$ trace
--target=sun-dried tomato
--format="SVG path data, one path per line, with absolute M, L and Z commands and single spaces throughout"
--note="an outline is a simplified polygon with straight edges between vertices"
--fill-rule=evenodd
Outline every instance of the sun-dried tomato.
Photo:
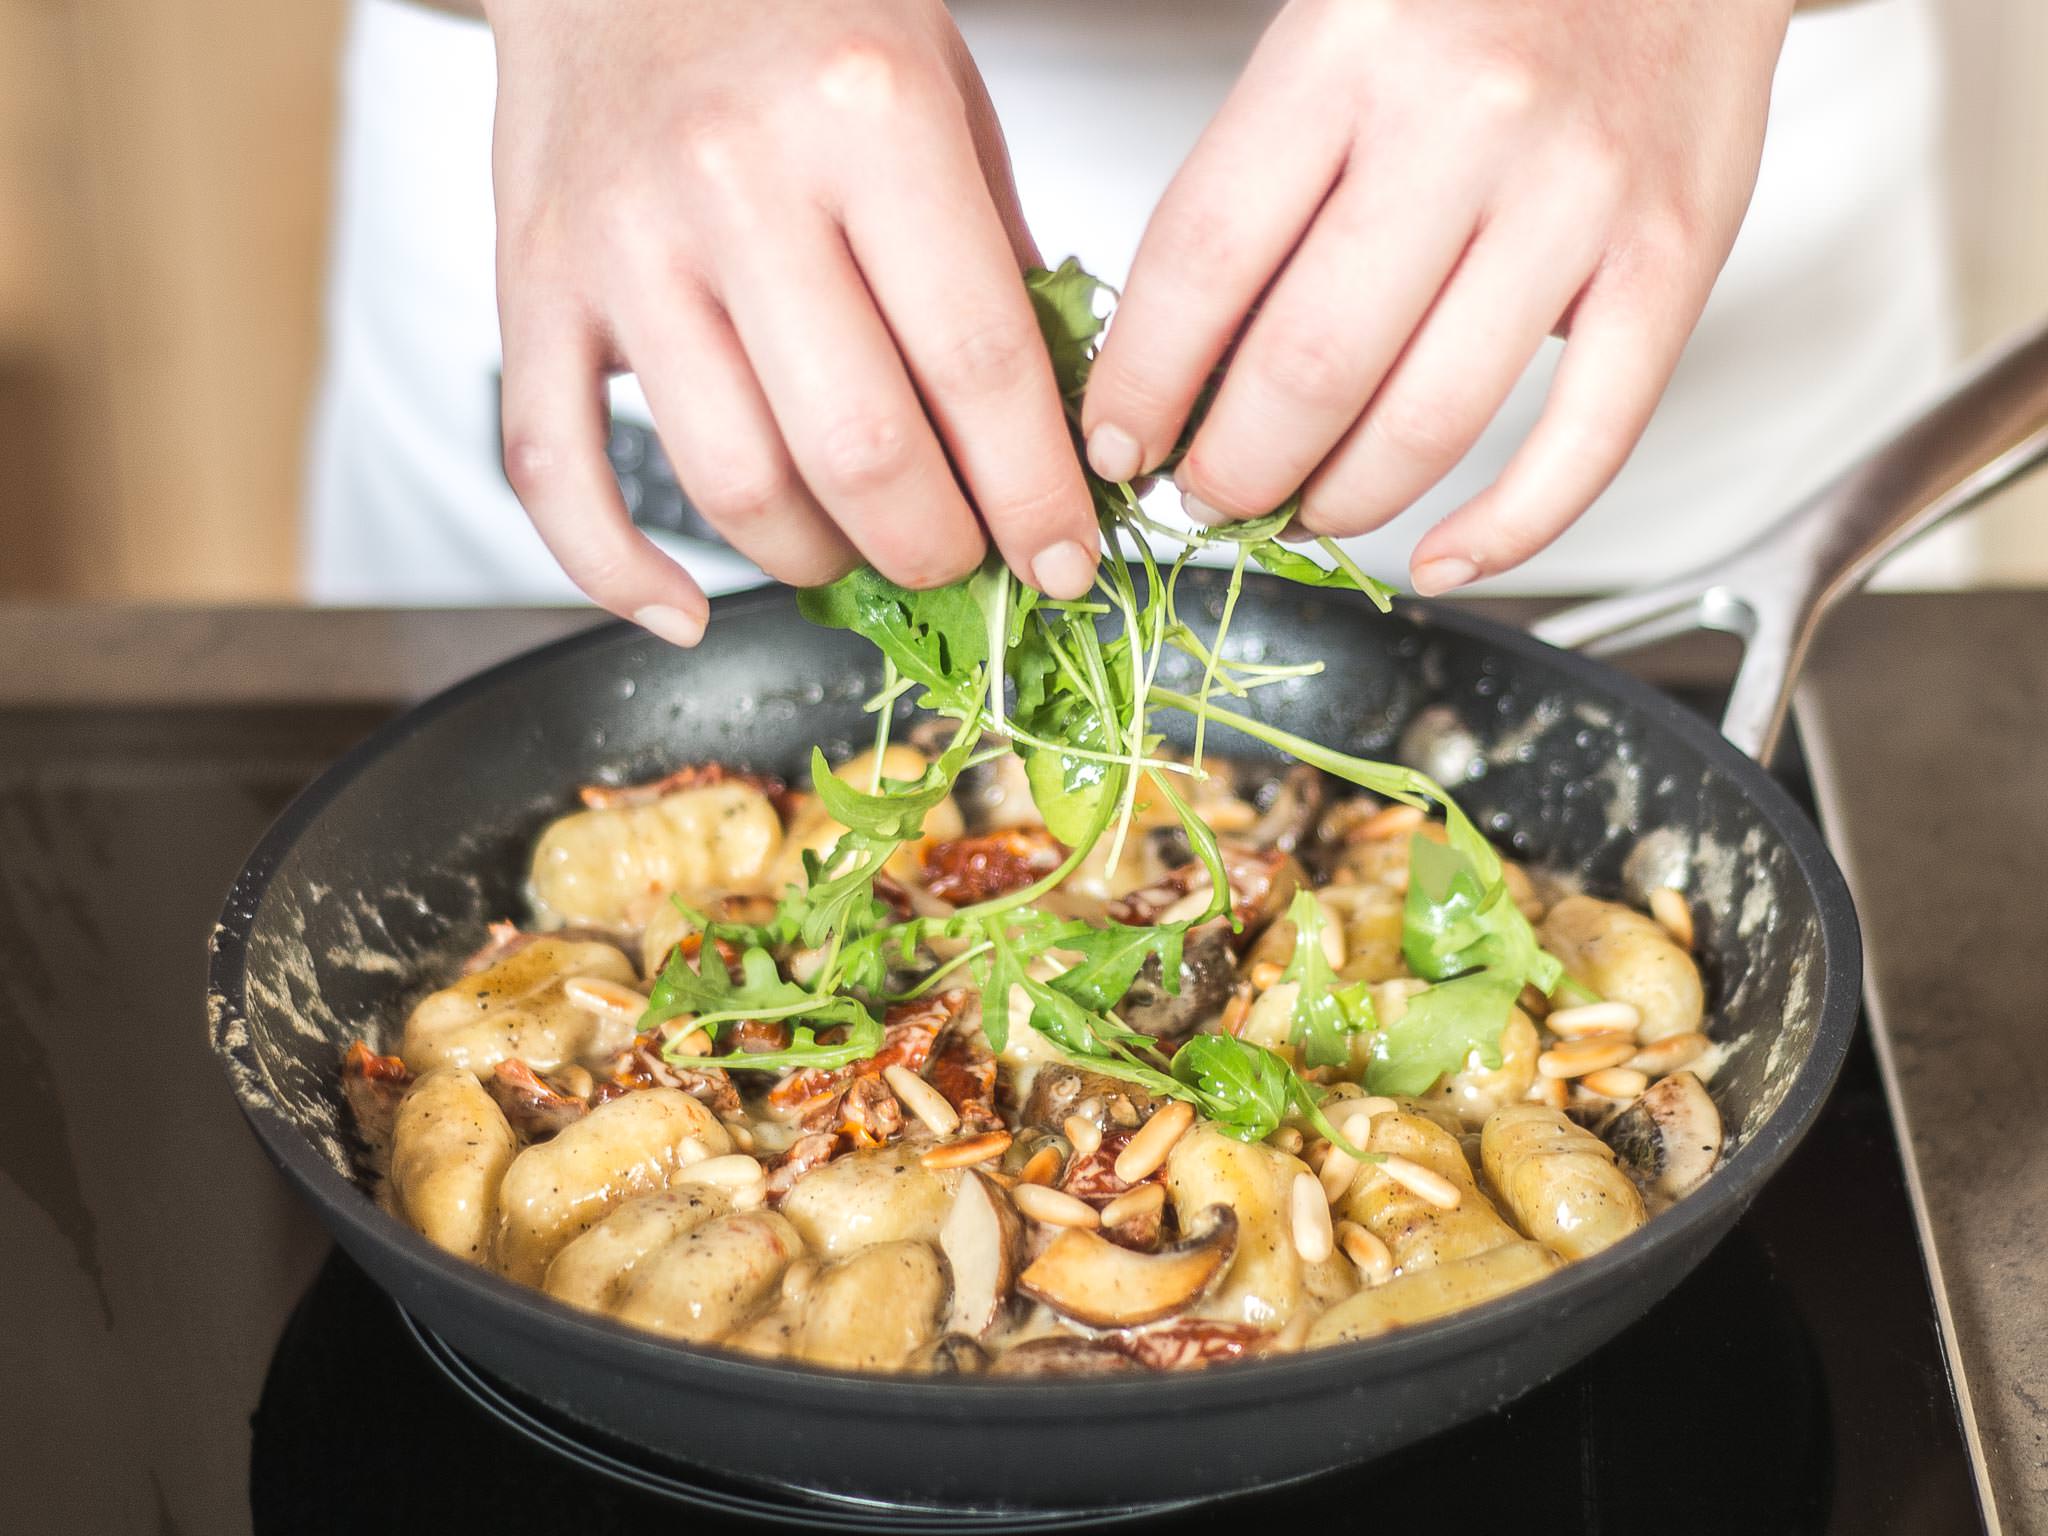
M 925 886 L 935 896 L 958 905 L 970 905 L 1027 887 L 1056 869 L 1067 854 L 1063 846 L 1043 827 L 1005 829 L 984 835 L 946 840 L 925 848 L 921 860 Z

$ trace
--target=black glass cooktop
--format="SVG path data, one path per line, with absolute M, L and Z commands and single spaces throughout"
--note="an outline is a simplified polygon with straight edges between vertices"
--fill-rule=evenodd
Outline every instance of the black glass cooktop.
M 694 1506 L 545 1450 L 469 1394 L 431 1356 L 393 1307 L 322 1235 L 256 1151 L 198 1027 L 205 937 L 216 905 L 250 843 L 295 787 L 375 719 L 368 710 L 0 713 L 0 1064 L 9 1092 L 0 1119 L 0 1363 L 9 1427 L 0 1438 L 0 1531 L 70 1533 L 630 1532 L 740 1530 L 744 1491 L 699 1488 Z M 1859 1041 L 1828 1111 L 1791 1163 L 1705 1265 L 1647 1317 L 1587 1361 L 1511 1407 L 1402 1454 L 1295 1490 L 1180 1514 L 1151 1528 L 1368 1530 L 1395 1520 L 1467 1529 L 1615 1533 L 1960 1533 L 1982 1529 L 1887 1113 L 1868 1045 Z M 784 1509 L 782 1519 L 818 1529 L 888 1528 L 875 1512 Z

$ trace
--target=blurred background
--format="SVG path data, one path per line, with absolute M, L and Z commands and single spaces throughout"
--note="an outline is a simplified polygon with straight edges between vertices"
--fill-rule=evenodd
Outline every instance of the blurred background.
M 318 357 L 336 76 L 346 5 L 331 0 L 0 0 L 0 596 L 287 602 L 297 596 L 305 425 Z M 2048 311 L 2048 7 L 2039 0 L 1937 0 L 1946 45 L 1948 212 L 1966 343 L 1973 348 Z M 1980 515 L 1971 578 L 1987 584 L 2048 583 L 2048 482 L 2037 477 Z

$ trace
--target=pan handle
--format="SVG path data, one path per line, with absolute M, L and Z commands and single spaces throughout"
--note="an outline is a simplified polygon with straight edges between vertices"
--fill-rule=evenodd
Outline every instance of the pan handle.
M 1767 760 L 1784 725 L 1795 679 L 1819 624 L 1831 607 L 1901 546 L 2048 459 L 2048 323 L 1986 354 L 1899 432 L 1729 556 L 1662 583 L 1569 608 L 1532 626 L 1535 636 L 1557 646 L 1604 655 L 1701 627 L 1742 637 L 1746 649 L 1721 726 L 1725 736 L 1754 759 Z

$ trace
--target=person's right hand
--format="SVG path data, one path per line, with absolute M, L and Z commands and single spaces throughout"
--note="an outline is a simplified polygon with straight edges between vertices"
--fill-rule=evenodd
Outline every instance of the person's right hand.
M 605 456 L 604 376 L 625 366 L 637 373 L 685 493 L 732 545 L 778 579 L 806 586 L 831 580 L 862 558 L 907 587 L 939 585 L 968 573 L 985 553 L 983 526 L 1017 574 L 1055 597 L 1079 597 L 1091 584 L 1098 548 L 1094 517 L 1019 269 L 1032 260 L 994 113 L 964 45 L 940 0 L 615 0 L 589 7 L 534 0 L 485 0 L 497 41 L 499 80 L 494 152 L 506 471 L 535 526 L 567 573 L 596 601 L 682 645 L 699 639 L 709 609 L 698 585 L 632 526 Z

